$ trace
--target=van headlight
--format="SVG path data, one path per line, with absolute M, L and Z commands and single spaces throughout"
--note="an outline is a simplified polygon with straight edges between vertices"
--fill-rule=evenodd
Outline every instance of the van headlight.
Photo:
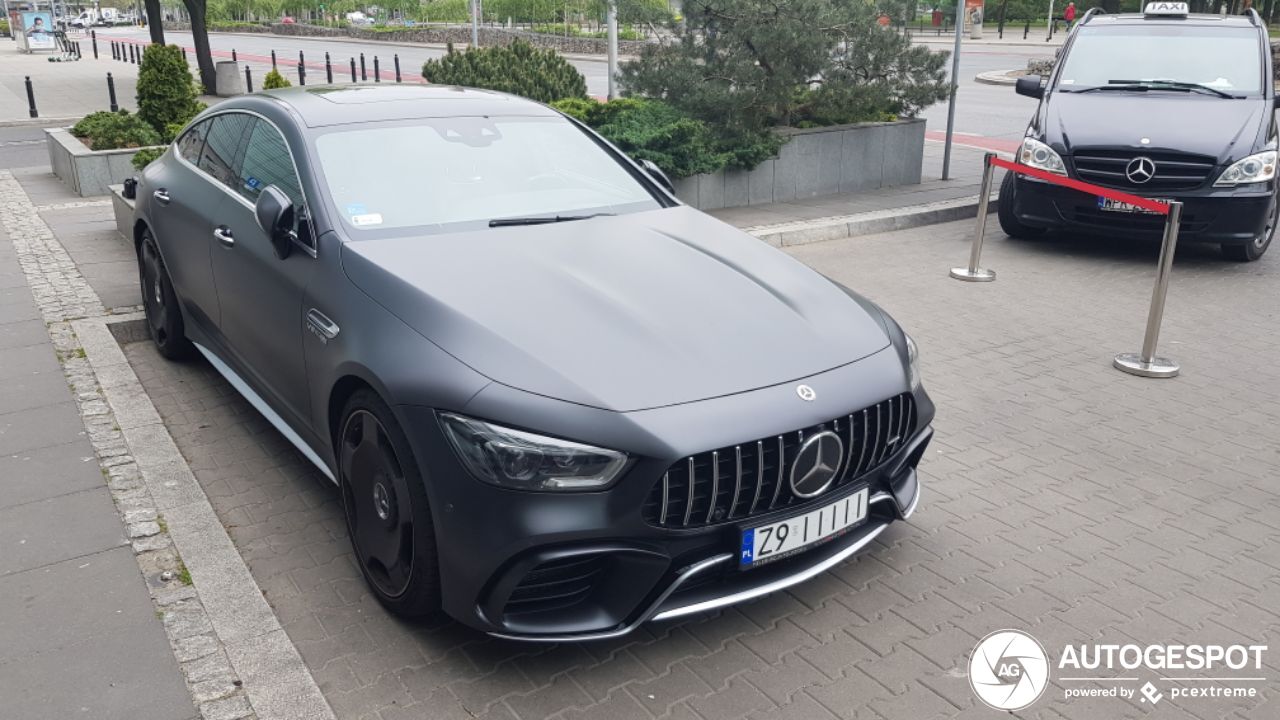
M 625 453 L 521 431 L 450 413 L 441 413 L 440 418 L 444 432 L 464 466 L 478 479 L 506 488 L 541 491 L 587 491 L 607 488 L 621 473 L 629 460 Z
M 1215 187 L 1232 187 L 1244 184 L 1268 181 L 1274 178 L 1276 173 L 1277 155 L 1277 150 L 1269 150 L 1250 155 L 1234 163 L 1225 170 L 1214 184 Z
M 1022 164 L 1063 176 L 1067 175 L 1065 166 L 1059 154 L 1046 144 L 1027 136 L 1023 141 L 1017 160 Z

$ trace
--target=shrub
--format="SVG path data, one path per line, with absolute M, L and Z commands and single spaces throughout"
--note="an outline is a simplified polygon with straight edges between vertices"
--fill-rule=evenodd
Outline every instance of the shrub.
M 183 126 L 206 106 L 198 101 L 199 89 L 192 77 L 180 47 L 172 45 L 151 45 L 147 50 L 140 65 L 137 86 L 138 115 L 168 142 L 173 137 L 168 134 L 171 125 Z
M 262 89 L 267 90 L 285 88 L 291 87 L 291 82 L 274 68 L 263 77 Z
M 141 171 L 151 162 L 161 156 L 166 149 L 162 147 L 147 147 L 138 151 L 131 160 L 133 167 L 137 170 Z
M 508 46 L 477 49 L 470 48 L 464 52 L 450 52 L 441 58 L 425 61 L 422 73 L 424 78 L 433 83 L 474 87 L 513 93 L 541 102 L 551 102 L 565 98 L 587 98 L 585 80 L 579 72 L 553 49 L 540 50 L 523 41 L 516 40 Z
M 162 144 L 163 140 L 157 131 L 138 116 L 122 110 L 116 113 L 101 111 L 90 114 L 73 126 L 71 133 L 84 141 L 87 146 L 94 150 L 143 147 Z
M 620 78 L 626 93 L 664 100 L 696 118 L 706 121 L 727 147 L 736 147 L 734 163 L 747 167 L 769 156 L 767 146 L 781 142 L 770 131 L 775 125 L 820 125 L 912 115 L 946 96 L 945 63 L 948 54 L 913 45 L 909 39 L 878 26 L 876 4 L 830 0 L 793 0 L 784 4 L 742 0 L 699 0 L 684 5 L 685 21 L 668 25 L 675 42 L 646 46 L 637 59 L 623 64 Z

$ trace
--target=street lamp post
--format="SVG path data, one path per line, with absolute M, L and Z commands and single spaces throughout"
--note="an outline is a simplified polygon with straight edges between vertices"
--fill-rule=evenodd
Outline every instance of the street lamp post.
M 617 96 L 616 89 L 616 84 L 618 68 L 618 36 L 617 5 L 616 0 L 608 0 L 606 16 L 608 43 L 608 88 L 607 97 L 611 100 Z
M 942 180 L 948 180 L 954 126 L 955 108 L 957 96 L 960 52 L 963 23 L 964 0 L 957 0 L 956 11 L 956 17 L 954 25 L 955 37 L 952 63 L 951 80 L 947 124 L 942 171 Z

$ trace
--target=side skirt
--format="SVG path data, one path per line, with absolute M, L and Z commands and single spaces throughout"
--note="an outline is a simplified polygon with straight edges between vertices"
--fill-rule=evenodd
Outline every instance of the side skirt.
M 282 417 L 278 414 L 232 369 L 212 352 L 200 344 L 192 342 L 195 346 L 217 371 L 262 415 L 333 483 L 338 484 L 333 473 L 309 445 L 288 424 Z

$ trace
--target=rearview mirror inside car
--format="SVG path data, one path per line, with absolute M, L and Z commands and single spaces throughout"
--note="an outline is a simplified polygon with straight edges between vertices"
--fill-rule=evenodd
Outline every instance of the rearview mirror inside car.
M 277 256 L 282 260 L 291 252 L 295 209 L 292 202 L 286 194 L 274 185 L 268 185 L 260 194 L 255 205 L 255 218 L 261 230 L 268 236 Z
M 674 195 L 675 193 L 673 183 L 663 170 L 662 170 L 653 162 L 647 159 L 643 159 L 638 161 L 648 174 L 666 190 Z
M 1017 78 L 1015 88 L 1017 94 L 1039 99 L 1043 97 L 1042 77 L 1037 76 L 1025 76 Z

